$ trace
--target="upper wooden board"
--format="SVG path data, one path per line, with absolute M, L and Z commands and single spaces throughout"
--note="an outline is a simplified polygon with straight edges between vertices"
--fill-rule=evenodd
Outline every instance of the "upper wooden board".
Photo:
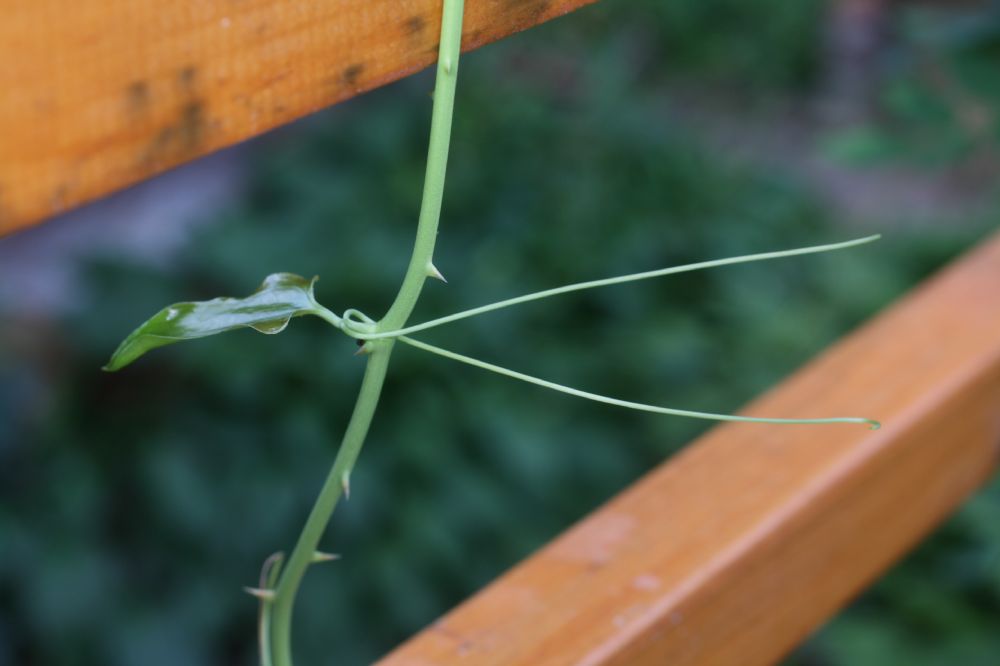
M 248 138 L 424 68 L 436 59 L 442 0 L 213 0 L 199 3 L 180 0 L 14 0 L 5 4 L 0 30 L 0 212 L 0 234 L 23 227 L 197 157 Z M 596 0 L 467 0 L 463 49 L 469 50 L 568 12 Z

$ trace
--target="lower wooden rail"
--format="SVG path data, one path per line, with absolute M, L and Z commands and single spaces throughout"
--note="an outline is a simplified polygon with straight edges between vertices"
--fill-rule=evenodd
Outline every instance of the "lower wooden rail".
M 714 430 L 384 659 L 383 666 L 449 665 L 683 664 L 751 666 L 776 662 L 922 538 L 990 475 L 1000 456 L 1000 239 L 997 235 L 746 408 L 748 414 L 803 416 L 862 413 L 884 420 L 883 430 L 873 432 L 857 426 L 800 427 L 728 425 Z

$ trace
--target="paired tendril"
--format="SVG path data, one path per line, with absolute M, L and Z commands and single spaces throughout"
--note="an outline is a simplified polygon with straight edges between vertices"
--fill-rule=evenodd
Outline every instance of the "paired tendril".
M 873 430 L 881 427 L 878 421 L 861 417 L 780 418 L 740 416 L 665 407 L 614 398 L 566 386 L 460 354 L 410 338 L 406 334 L 430 329 L 511 306 L 577 291 L 619 284 L 714 267 L 845 249 L 879 240 L 879 234 L 848 241 L 772 252 L 753 254 L 701 262 L 573 284 L 532 293 L 481 306 L 396 330 L 379 331 L 377 322 L 356 309 L 349 309 L 340 317 L 326 309 L 320 316 L 363 345 L 358 353 L 368 352 L 369 340 L 396 339 L 418 349 L 515 379 L 581 398 L 641 411 L 699 419 L 719 421 L 791 424 L 816 424 L 849 423 L 866 424 Z

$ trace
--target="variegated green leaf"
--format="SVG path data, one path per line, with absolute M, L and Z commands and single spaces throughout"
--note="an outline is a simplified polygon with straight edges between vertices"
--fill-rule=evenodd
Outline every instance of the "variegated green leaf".
M 181 341 L 204 337 L 248 326 L 264 334 L 275 334 L 283 331 L 292 317 L 307 314 L 316 314 L 320 308 L 313 297 L 313 286 L 317 278 L 309 279 L 289 273 L 275 273 L 267 277 L 256 292 L 245 298 L 218 298 L 207 301 L 176 303 L 163 309 L 131 333 L 117 348 L 104 370 L 115 371 L 129 364 L 151 349 Z

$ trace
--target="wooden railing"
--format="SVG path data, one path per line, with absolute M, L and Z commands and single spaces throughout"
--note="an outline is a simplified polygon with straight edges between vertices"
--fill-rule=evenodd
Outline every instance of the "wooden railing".
M 793 416 L 864 412 L 885 422 L 877 433 L 858 426 L 794 427 L 734 425 L 719 427 L 387 657 L 385 665 L 468 664 L 768 664 L 779 658 L 916 543 L 992 473 L 1000 454 L 1000 245 L 998 236 L 977 249 L 747 408 L 747 412 Z M 0 233 L 8 232 L 415 71 L 433 61 L 440 7 L 438 0 L 246 0 L 241 3 L 191 3 L 142 0 L 15 0 L 0 23 L 0 48 L 8 52 L 0 76 Z M 593 0 L 469 0 L 463 48 L 470 49 L 571 10 Z
M 203 155 L 238 142 L 424 68 L 436 59 L 441 10 L 441 0 L 243 0 L 239 3 L 136 0 L 15 0 L 4 7 L 0 28 L 0 129 L 0 234 L 23 227 Z M 469 50 L 563 14 L 595 0 L 467 0 L 462 49 Z

